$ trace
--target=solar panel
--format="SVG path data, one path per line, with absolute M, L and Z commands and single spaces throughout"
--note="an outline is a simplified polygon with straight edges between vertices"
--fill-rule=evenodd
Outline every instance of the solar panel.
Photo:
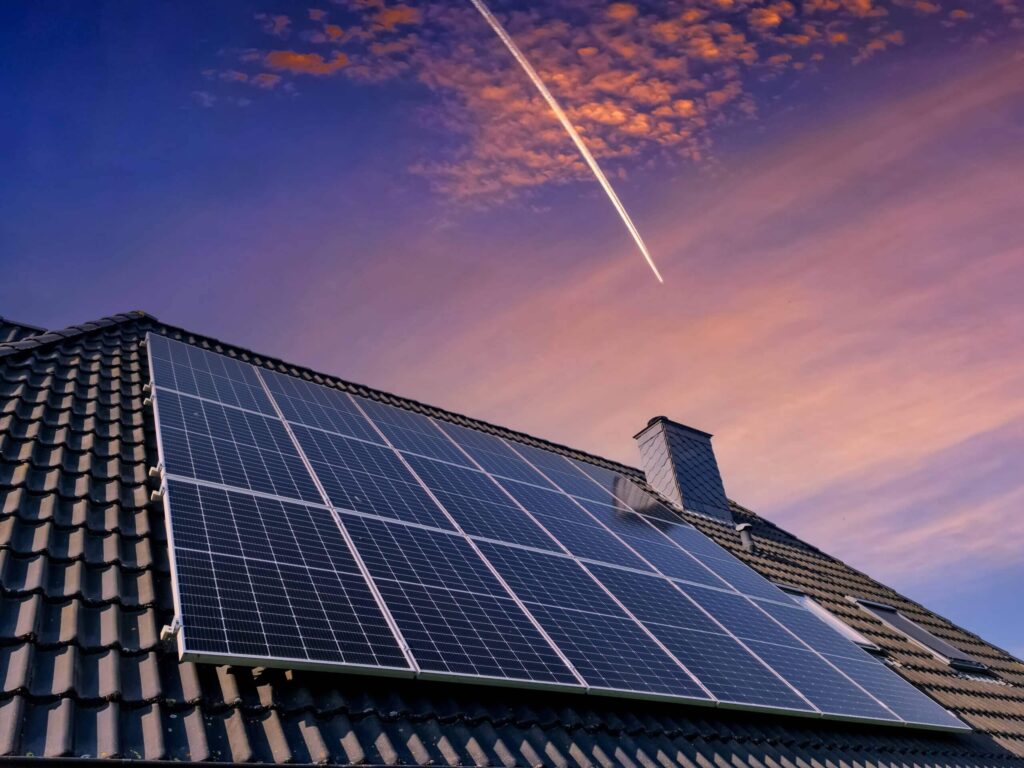
M 181 618 L 181 649 L 193 658 L 229 661 L 238 656 L 271 663 L 289 662 L 402 670 L 411 669 L 328 509 L 169 479 L 166 486 Z
M 320 503 L 321 498 L 311 477 L 282 424 L 277 419 L 166 390 L 159 390 L 157 400 L 165 471 L 171 474 L 274 495 Z
M 537 552 L 501 544 L 483 544 L 481 549 L 591 687 L 711 701 L 710 697 L 689 673 L 648 635 L 642 625 L 627 614 L 587 573 L 578 562 L 568 557 Z
M 340 391 L 272 371 L 261 371 L 260 375 L 266 383 L 281 411 L 287 421 L 366 441 L 384 444 L 384 441 L 348 394 Z
M 147 338 L 149 342 L 150 368 L 153 380 L 167 389 L 204 398 L 269 415 L 274 415 L 273 407 L 263 388 L 258 374 L 252 366 L 222 355 L 214 354 L 183 343 L 173 341 L 151 333 Z
M 370 672 L 545 687 L 950 729 L 966 726 L 690 525 L 633 479 L 614 470 L 266 369 L 150 334 L 149 345 L 181 652 L 196 660 Z
M 448 423 L 439 423 L 438 426 L 456 443 L 485 471 L 492 475 L 554 489 L 552 485 L 533 467 L 525 461 L 502 439 L 479 431 Z
M 335 508 L 366 513 L 389 518 L 450 529 L 452 526 L 445 515 L 390 448 L 299 425 L 292 425 L 292 431 L 321 483 L 330 502 Z
M 578 686 L 578 681 L 548 641 L 540 633 L 462 536 L 368 518 L 345 515 L 343 519 L 422 671 Z

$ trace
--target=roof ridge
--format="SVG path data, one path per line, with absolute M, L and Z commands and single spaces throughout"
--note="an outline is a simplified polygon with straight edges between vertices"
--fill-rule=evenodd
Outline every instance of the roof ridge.
M 76 338 L 99 329 L 124 324 L 145 318 L 159 322 L 155 317 L 141 310 L 133 310 L 128 312 L 112 315 L 95 320 L 57 330 L 46 330 L 42 333 L 28 337 L 20 341 L 4 343 L 0 344 L 0 359 L 20 352 L 37 349 L 57 342 Z
M 47 332 L 48 329 L 40 326 L 15 320 L 9 317 L 0 314 L 0 323 L 4 323 L 35 331 L 38 333 L 42 333 Z

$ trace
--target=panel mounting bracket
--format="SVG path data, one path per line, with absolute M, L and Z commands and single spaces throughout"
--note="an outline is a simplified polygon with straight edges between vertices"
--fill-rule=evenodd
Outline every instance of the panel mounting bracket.
M 165 625 L 161 628 L 159 636 L 160 641 L 164 643 L 169 643 L 174 641 L 178 634 L 181 628 L 181 624 L 179 618 L 175 616 L 170 625 Z

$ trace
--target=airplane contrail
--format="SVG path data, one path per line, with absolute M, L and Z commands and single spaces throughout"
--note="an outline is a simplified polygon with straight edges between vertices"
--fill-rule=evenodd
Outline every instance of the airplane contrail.
M 566 114 L 517 45 L 482 0 L 470 0 L 508 49 L 544 98 L 568 134 L 614 206 L 659 282 L 664 282 L 639 232 L 600 167 Z

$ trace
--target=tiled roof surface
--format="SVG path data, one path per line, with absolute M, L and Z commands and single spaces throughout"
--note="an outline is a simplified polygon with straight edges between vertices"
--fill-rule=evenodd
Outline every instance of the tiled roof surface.
M 31 336 L 44 333 L 45 329 L 19 322 L 0 316 L 0 343 L 16 342 Z
M 729 526 L 695 516 L 690 520 L 768 577 L 802 587 L 888 651 L 902 673 L 978 729 L 974 734 L 954 735 L 550 693 L 179 663 L 175 652 L 159 644 L 159 628 L 173 616 L 162 511 L 148 504 L 147 468 L 156 463 L 151 413 L 143 406 L 146 363 L 138 342 L 149 328 L 280 368 L 278 364 L 169 328 L 140 313 L 133 313 L 0 346 L 0 756 L 73 757 L 272 763 L 643 766 L 850 766 L 1024 766 L 1024 664 L 741 508 L 734 507 L 735 518 L 753 523 L 759 553 L 744 553 Z M 965 679 L 845 601 L 850 594 L 893 604 L 934 632 L 988 664 L 1006 684 Z

